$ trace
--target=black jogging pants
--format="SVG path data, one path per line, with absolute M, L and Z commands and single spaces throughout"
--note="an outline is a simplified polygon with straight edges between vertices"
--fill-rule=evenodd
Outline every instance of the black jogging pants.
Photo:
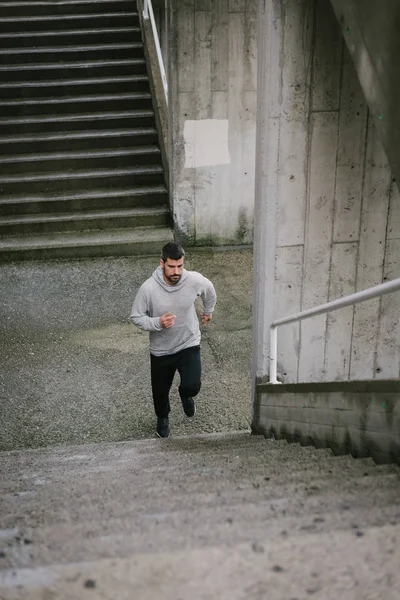
M 155 412 L 157 417 L 162 418 L 167 417 L 170 411 L 169 394 L 176 371 L 179 372 L 181 380 L 179 388 L 179 393 L 182 400 L 190 397 L 194 397 L 199 393 L 201 386 L 201 369 L 200 346 L 193 346 L 185 349 L 177 353 L 163 356 L 155 356 L 151 354 L 151 378 L 153 398 Z

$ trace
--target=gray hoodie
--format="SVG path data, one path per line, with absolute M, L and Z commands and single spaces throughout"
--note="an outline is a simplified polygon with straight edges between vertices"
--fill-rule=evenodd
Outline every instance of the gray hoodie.
M 204 312 L 207 316 L 213 312 L 216 302 L 216 294 L 213 284 L 205 277 L 198 272 L 183 270 L 182 275 L 178 283 L 174 285 L 168 285 L 164 280 L 160 265 L 140 288 L 135 298 L 131 313 L 131 320 L 139 328 L 150 332 L 150 353 L 156 356 L 173 354 L 190 347 L 199 345 L 201 337 L 199 323 L 194 304 L 198 295 L 202 298 L 204 306 Z M 162 328 L 159 317 L 168 312 L 176 316 L 174 324 L 171 328 Z

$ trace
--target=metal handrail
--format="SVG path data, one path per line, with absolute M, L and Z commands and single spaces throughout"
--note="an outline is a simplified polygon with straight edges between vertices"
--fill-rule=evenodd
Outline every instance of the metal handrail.
M 270 372 L 269 383 L 276 384 L 281 382 L 277 382 L 277 327 L 284 325 L 336 310 L 347 306 L 356 304 L 367 300 L 400 290 L 400 277 L 389 282 L 378 285 L 329 302 L 313 308 L 279 319 L 272 321 L 270 325 Z
M 144 0 L 144 4 L 143 17 L 146 20 L 150 19 L 151 24 L 155 43 L 158 61 L 163 85 L 166 103 L 168 106 L 168 84 L 164 66 L 164 64 L 157 29 L 151 0 Z

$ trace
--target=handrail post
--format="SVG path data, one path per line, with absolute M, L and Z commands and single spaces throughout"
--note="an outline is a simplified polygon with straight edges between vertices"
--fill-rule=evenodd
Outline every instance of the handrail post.
M 272 385 L 278 383 L 277 378 L 277 327 L 271 325 L 270 330 L 270 366 L 269 381 Z
M 149 0 L 144 0 L 144 8 L 143 15 L 144 19 L 148 20 L 149 18 L 148 1 Z

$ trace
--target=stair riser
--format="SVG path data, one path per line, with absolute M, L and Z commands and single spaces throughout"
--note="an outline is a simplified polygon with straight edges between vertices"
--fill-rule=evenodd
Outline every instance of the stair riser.
M 56 46 L 77 45 L 88 44 L 86 45 L 120 43 L 141 42 L 141 33 L 139 28 L 129 31 L 119 31 L 118 28 L 114 31 L 106 32 L 99 30 L 88 33 L 86 31 L 81 33 L 77 31 L 70 30 L 62 32 L 57 32 L 51 35 L 36 36 L 27 34 L 23 35 L 15 35 L 11 34 L 3 35 L 0 39 L 0 47 L 5 48 L 22 48 Z
M 11 33 L 51 31 L 59 31 L 76 29 L 93 28 L 91 29 L 118 27 L 139 27 L 138 15 L 126 14 L 121 14 L 112 16 L 100 15 L 95 15 L 83 18 L 71 15 L 71 18 L 66 19 L 58 18 L 56 15 L 54 19 L 23 20 L 9 21 L 4 19 L 0 21 L 0 33 Z
M 126 243 L 102 245 L 91 246 L 93 245 L 74 247 L 48 248 L 42 249 L 20 249 L 12 251 L 8 251 L 0 250 L 0 262 L 4 263 L 16 261 L 35 260 L 68 259 L 72 259 L 117 256 L 146 256 L 153 255 L 160 256 L 160 247 L 164 246 L 160 241 L 156 242 L 148 241 L 143 241 L 139 243 Z M 166 239 L 164 243 L 171 240 Z
M 3 136 L 17 135 L 46 134 L 65 132 L 77 132 L 99 130 L 100 128 L 103 130 L 112 129 L 110 130 L 144 127 L 154 127 L 154 117 L 149 115 L 138 118 L 131 117 L 121 118 L 112 118 L 85 120 L 52 121 L 43 123 L 27 123 L 4 125 L 1 129 Z
M 52 48 L 38 52 L 33 52 L 28 49 L 22 53 L 0 53 L 0 62 L 7 65 L 20 64 L 46 63 L 66 61 L 87 61 L 100 60 L 144 58 L 143 46 L 135 46 L 128 48 L 121 48 L 87 49 L 84 48 L 72 51 L 67 48 L 58 49 Z
M 26 182 L 25 180 L 12 182 L 0 182 L 0 188 L 4 196 L 16 194 L 27 193 L 27 191 L 32 194 L 59 192 L 81 192 L 86 189 L 101 188 L 113 189 L 115 187 L 120 188 L 126 186 L 133 187 L 143 185 L 155 185 L 164 184 L 164 178 L 162 174 L 153 174 L 155 173 L 141 174 L 117 175 L 113 177 L 103 177 L 95 175 L 92 177 L 81 177 L 77 172 L 75 178 L 47 181 L 39 180 Z
M 0 198 L 0 216 L 53 213 L 62 213 L 75 212 L 89 210 L 97 210 L 106 209 L 111 206 L 116 209 L 127 209 L 135 207 L 141 207 L 162 206 L 168 204 L 168 197 L 166 192 L 162 194 L 160 193 L 114 197 L 110 198 L 106 196 L 97 198 L 93 198 L 89 197 L 76 200 L 32 202 L 7 203 L 2 203 Z
M 104 148 L 115 148 L 132 147 L 146 145 L 158 145 L 158 138 L 156 132 L 155 134 L 118 136 L 118 134 L 112 137 L 90 137 L 82 139 L 59 140 L 47 141 L 17 142 L 6 144 L 0 144 L 0 154 L 4 156 L 15 154 L 29 154 L 46 153 L 78 150 L 92 150 Z
M 72 98 L 70 102 L 62 103 L 53 103 L 49 104 L 38 101 L 33 104 L 16 104 L 0 106 L 0 113 L 3 117 L 16 118 L 53 114 L 53 113 L 64 115 L 68 114 L 106 112 L 116 111 L 114 112 L 133 110 L 153 110 L 151 98 L 130 98 L 128 99 L 110 99 L 82 101 L 77 100 L 75 103 Z
M 145 215 L 136 217 L 114 218 L 108 218 L 88 220 L 78 220 L 63 222 L 57 222 L 49 221 L 42 223 L 21 223 L 17 224 L 0 226 L 0 236 L 31 234 L 84 231 L 91 230 L 101 230 L 125 228 L 131 228 L 147 226 L 152 226 L 156 227 L 169 225 L 168 214 L 162 214 L 160 215 Z
M 75 159 L 62 159 L 35 161 L 27 161 L 12 163 L 4 162 L 0 162 L 0 174 L 7 175 L 12 175 L 34 173 L 65 171 L 84 169 L 86 170 L 95 169 L 134 167 L 140 165 L 161 164 L 161 156 L 159 152 L 157 153 L 143 153 L 131 155 L 94 157 L 89 154 Z
M 40 85 L 36 86 L 5 86 L 0 88 L 0 98 L 6 99 L 13 98 L 40 98 L 46 96 L 54 97 L 78 94 L 81 95 L 123 93 L 131 93 L 137 91 L 149 91 L 148 79 L 144 77 L 142 79 L 129 81 L 108 81 L 99 83 L 95 82 L 91 83 L 90 80 L 86 82 L 72 85 L 71 82 L 56 81 L 54 85 L 44 86 Z
M 51 14 L 59 15 L 99 13 L 124 12 L 133 12 L 138 10 L 134 0 L 129 1 L 109 2 L 99 2 L 83 3 L 79 4 L 75 3 L 56 5 L 58 4 L 44 3 L 40 5 L 29 4 L 28 2 L 24 3 L 23 14 L 26 16 L 32 16 L 49 15 L 51 6 Z M 0 6 L 1 13 L 3 17 L 20 17 L 22 10 L 20 6 L 14 6 Z

